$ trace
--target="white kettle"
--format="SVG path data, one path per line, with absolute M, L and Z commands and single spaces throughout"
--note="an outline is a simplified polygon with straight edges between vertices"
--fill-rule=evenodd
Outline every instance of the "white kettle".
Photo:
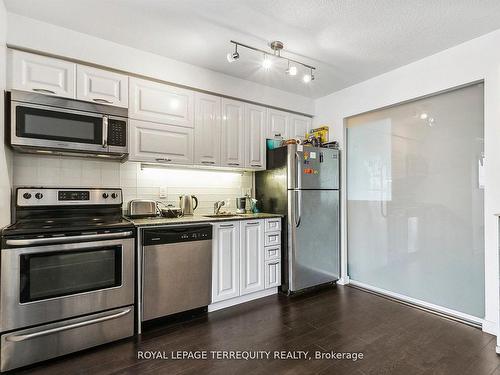
M 195 209 L 197 208 L 198 204 L 198 200 L 196 196 L 192 195 L 182 195 L 178 198 L 180 199 L 179 204 L 182 214 L 186 216 L 193 215 Z M 193 200 L 194 202 L 194 208 L 193 205 Z

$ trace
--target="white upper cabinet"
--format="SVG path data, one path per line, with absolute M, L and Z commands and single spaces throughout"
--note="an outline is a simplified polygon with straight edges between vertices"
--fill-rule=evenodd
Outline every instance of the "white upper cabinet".
M 167 164 L 193 164 L 193 129 L 130 119 L 129 122 L 130 141 L 129 152 L 129 160 L 134 161 L 155 162 Z
M 72 98 L 76 98 L 75 87 L 76 64 L 71 62 L 38 55 L 15 50 L 9 50 L 10 64 L 10 88 L 19 90 L 35 92 L 62 97 Z
M 268 110 L 264 107 L 246 103 L 245 116 L 246 143 L 245 141 L 246 148 L 245 153 L 245 167 L 257 170 L 266 169 L 266 136 L 267 116 Z
M 213 237 L 212 267 L 213 271 L 212 282 L 212 302 L 216 302 L 239 296 L 240 292 L 240 240 L 239 221 L 229 222 L 217 223 L 213 225 Z
M 103 104 L 111 105 L 128 108 L 128 76 L 92 67 L 81 65 L 77 65 L 77 99 Z
M 222 98 L 222 122 L 221 145 L 221 166 L 240 167 L 244 167 L 245 160 L 244 155 L 245 147 L 244 112 L 245 104 L 239 101 Z
M 216 96 L 199 93 L 195 93 L 195 158 L 194 163 L 201 165 L 220 165 L 221 113 L 221 98 Z
M 255 220 L 253 221 L 240 221 L 240 295 L 242 295 L 258 291 L 263 290 L 265 281 L 264 270 L 264 220 Z
M 266 138 L 272 139 L 277 137 L 281 137 L 284 139 L 289 139 L 289 127 L 290 113 L 273 109 L 269 109 L 268 122 L 267 127 Z
M 194 91 L 151 81 L 130 77 L 129 82 L 129 117 L 135 119 L 162 123 L 179 126 L 190 127 L 194 127 Z
M 291 123 L 289 135 L 289 138 L 298 138 L 304 140 L 306 134 L 311 130 L 312 120 L 311 118 L 304 116 L 292 114 L 290 118 L 291 119 L 290 123 Z

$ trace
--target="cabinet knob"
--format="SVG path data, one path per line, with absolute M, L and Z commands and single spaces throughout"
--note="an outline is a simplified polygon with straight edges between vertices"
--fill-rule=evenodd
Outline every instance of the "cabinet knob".
M 35 196 L 36 199 L 42 199 L 43 198 L 43 194 L 41 193 L 36 193 Z
M 23 194 L 23 198 L 25 199 L 29 199 L 33 196 L 29 193 L 27 192 Z

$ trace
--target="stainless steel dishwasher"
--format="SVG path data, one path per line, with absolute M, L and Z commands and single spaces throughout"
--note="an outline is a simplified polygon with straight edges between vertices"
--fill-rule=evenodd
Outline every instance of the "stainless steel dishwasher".
M 212 255 L 212 225 L 187 225 L 145 229 L 143 233 L 143 311 L 142 320 L 145 321 L 201 307 L 207 306 L 211 301 Z

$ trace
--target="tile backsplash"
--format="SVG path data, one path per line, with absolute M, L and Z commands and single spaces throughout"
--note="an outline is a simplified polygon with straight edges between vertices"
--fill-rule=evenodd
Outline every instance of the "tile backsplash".
M 141 169 L 140 163 L 130 162 L 121 163 L 116 161 L 101 161 L 96 159 L 22 154 L 16 152 L 14 156 L 13 169 L 13 178 L 14 186 L 74 187 L 122 187 L 124 196 L 124 209 L 130 199 L 151 199 L 178 206 L 178 198 L 180 194 L 189 194 L 196 195 L 199 200 L 199 206 L 195 213 L 213 213 L 213 203 L 218 200 L 225 200 L 229 202 L 228 210 L 235 211 L 235 198 L 243 195 L 248 192 L 252 193 L 253 179 L 253 172 L 241 172 L 172 168 L 147 168 Z M 160 192 L 165 193 L 165 198 L 160 198 Z

